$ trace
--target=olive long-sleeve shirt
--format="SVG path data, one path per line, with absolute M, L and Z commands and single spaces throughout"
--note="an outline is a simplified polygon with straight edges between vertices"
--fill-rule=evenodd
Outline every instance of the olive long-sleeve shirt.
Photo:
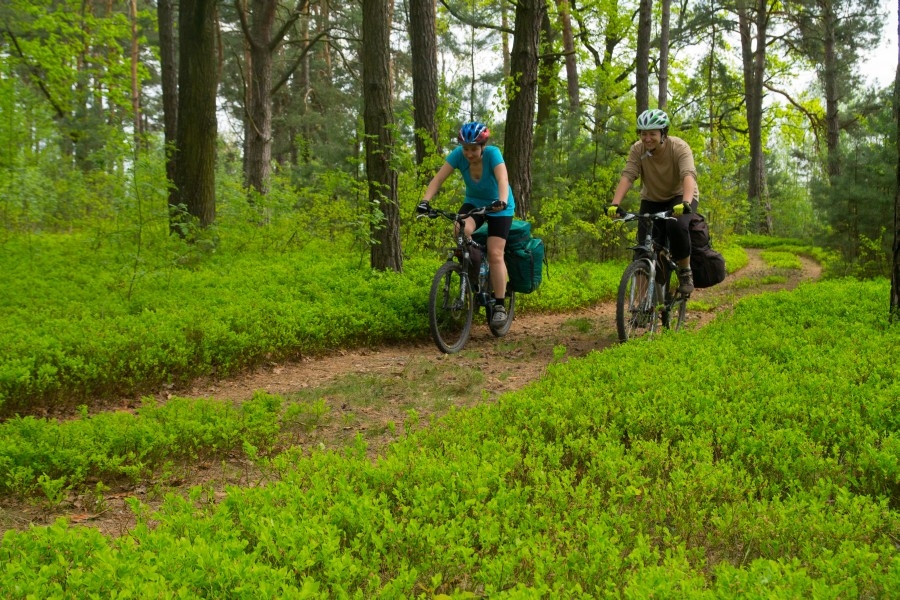
M 696 180 L 696 171 L 692 152 L 688 143 L 678 137 L 668 136 L 663 144 L 651 154 L 644 151 L 642 141 L 637 141 L 631 146 L 622 175 L 632 182 L 640 178 L 641 182 L 640 199 L 662 202 L 683 194 L 683 181 L 685 176 L 690 175 Z M 694 199 L 699 199 L 699 189 L 695 184 Z

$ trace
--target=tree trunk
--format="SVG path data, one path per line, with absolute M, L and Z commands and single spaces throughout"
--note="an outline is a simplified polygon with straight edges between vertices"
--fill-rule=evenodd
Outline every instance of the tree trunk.
M 556 0 L 562 33 L 567 81 L 567 91 L 570 111 L 574 113 L 580 109 L 580 93 L 576 51 L 575 47 L 570 8 L 568 0 Z
M 890 322 L 897 323 L 900 319 L 900 0 L 898 0 L 898 60 L 895 72 L 893 103 L 894 119 L 896 126 L 896 169 L 897 187 L 895 191 L 894 210 L 894 233 L 892 249 L 892 266 L 889 310 Z
M 636 116 L 649 108 L 649 60 L 652 18 L 652 8 L 653 0 L 640 0 L 638 19 L 637 52 L 636 59 Z
M 767 0 L 756 0 L 755 13 L 747 7 L 745 0 L 740 0 L 737 5 L 741 42 L 745 100 L 747 108 L 748 130 L 750 150 L 750 169 L 748 185 L 748 199 L 757 219 L 754 229 L 760 233 L 768 233 L 772 232 L 771 213 L 768 198 L 767 181 L 762 142 L 762 119 L 763 83 L 766 53 L 768 16 L 766 12 Z M 750 18 L 755 15 L 755 19 Z
M 836 33 L 837 19 L 830 4 L 823 15 L 824 32 L 823 30 L 824 50 L 823 64 L 824 70 L 823 85 L 824 89 L 826 132 L 826 143 L 828 152 L 827 161 L 827 169 L 830 182 L 834 184 L 834 179 L 841 174 L 841 164 L 839 142 L 840 129 L 839 118 L 838 70 L 837 61 L 837 46 Z
M 181 0 L 179 11 L 179 68 L 178 121 L 176 139 L 176 171 L 175 181 L 180 203 L 186 207 L 188 215 L 197 218 L 201 227 L 207 227 L 215 221 L 215 171 L 217 132 L 216 99 L 218 79 L 215 26 L 216 22 L 216 0 Z
M 659 87 L 658 92 L 658 108 L 665 110 L 667 105 L 667 97 L 669 53 L 670 27 L 671 0 L 662 0 L 661 11 L 660 36 L 658 78 Z
M 542 19 L 547 7 L 541 0 L 522 0 L 516 4 L 514 29 L 515 33 L 511 56 L 511 78 L 514 84 L 509 87 L 509 104 L 507 112 L 504 148 L 504 156 L 511 186 L 515 195 L 517 212 L 520 218 L 526 219 L 530 211 L 531 191 L 531 163 L 533 148 L 533 127 L 538 78 L 538 52 Z
M 554 46 L 556 33 L 550 18 L 549 11 L 544 11 L 541 27 L 543 33 L 542 44 L 543 50 L 540 55 L 537 100 L 537 111 L 535 125 L 534 149 L 538 150 L 555 140 L 557 128 L 555 116 L 558 112 L 557 101 L 557 74 L 559 66 L 555 55 L 552 50 Z
M 143 132 L 141 108 L 140 95 L 140 80 L 138 76 L 139 54 L 139 47 L 137 7 L 137 0 L 131 0 L 129 7 L 130 12 L 129 16 L 131 23 L 131 98 L 135 145 L 136 149 L 140 150 L 143 140 Z
M 399 207 L 397 197 L 398 175 L 392 164 L 394 119 L 392 101 L 392 85 L 390 51 L 390 26 L 392 18 L 392 0 L 362 0 L 363 31 L 362 52 L 364 119 L 368 197 L 373 209 L 380 210 L 381 218 L 373 218 L 371 229 L 372 244 L 370 254 L 371 267 L 378 270 L 402 271 L 402 260 L 399 231 Z
M 438 134 L 436 123 L 438 96 L 436 26 L 436 9 L 434 0 L 410 0 L 409 10 L 410 14 L 409 31 L 412 66 L 413 98 L 416 163 L 421 166 L 426 157 L 428 149 L 437 146 Z M 421 174 L 430 178 L 431 174 Z
M 178 213 L 179 194 L 173 183 L 176 178 L 175 153 L 174 149 L 177 127 L 178 90 L 176 41 L 174 30 L 174 11 L 173 6 L 174 0 L 157 0 L 157 12 L 159 35 L 162 99 L 164 126 L 164 138 L 166 161 L 165 167 L 168 190 L 168 200 L 170 216 Z
M 245 185 L 263 195 L 268 194 L 272 146 L 272 84 L 273 30 L 278 4 L 278 0 L 252 0 L 250 15 L 251 21 L 249 25 L 244 27 L 245 40 L 248 46 L 249 65 L 245 91 L 245 142 L 244 179 Z
M 508 4 L 505 2 L 500 3 L 501 21 L 501 45 L 503 72 L 504 77 L 508 77 L 511 71 L 511 62 L 509 40 L 509 35 L 507 32 L 509 28 L 508 15 Z

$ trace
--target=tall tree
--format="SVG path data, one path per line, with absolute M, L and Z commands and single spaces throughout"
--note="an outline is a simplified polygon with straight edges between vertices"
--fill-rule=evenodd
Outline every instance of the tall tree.
M 510 97 L 507 113 L 504 146 L 504 156 L 512 188 L 515 195 L 517 212 L 521 218 L 527 218 L 530 211 L 531 195 L 531 162 L 533 153 L 535 104 L 538 84 L 539 47 L 542 20 L 547 9 L 546 3 L 541 0 L 522 0 L 516 4 L 514 27 L 515 34 L 511 54 L 511 81 L 507 88 Z
M 279 52 L 286 34 L 308 6 L 307 0 L 300 0 L 279 26 L 276 19 L 281 0 L 250 0 L 249 7 L 244 0 L 234 0 L 248 52 L 248 74 L 244 89 L 245 98 L 244 165 L 245 184 L 261 194 L 268 194 L 272 148 L 272 115 L 273 105 L 272 96 L 275 90 L 273 84 L 273 65 L 274 55 Z
M 638 115 L 649 108 L 649 76 L 650 52 L 652 29 L 652 10 L 653 0 L 640 0 L 638 15 L 637 49 L 636 58 L 636 114 Z
M 668 80 L 669 58 L 670 30 L 671 0 L 662 0 L 661 7 L 660 40 L 658 74 L 658 80 L 659 84 L 658 93 L 658 107 L 665 110 L 667 106 L 668 96 Z
M 397 197 L 398 175 L 392 164 L 395 122 L 393 113 L 390 44 L 390 28 L 392 17 L 392 0 L 363 0 L 363 38 L 361 47 L 363 75 L 363 104 L 367 179 L 369 201 L 375 214 L 372 220 L 372 240 L 370 262 L 373 269 L 402 271 L 402 257 L 400 244 L 399 205 Z
M 171 215 L 177 209 L 179 195 L 174 185 L 176 176 L 175 167 L 175 154 L 174 150 L 177 126 L 178 81 L 175 23 L 174 0 L 157 0 L 157 17 L 159 33 L 159 41 L 163 118 L 163 130 L 165 149 L 165 169 L 168 188 L 168 202 Z
M 557 9 L 559 13 L 559 24 L 562 35 L 565 66 L 567 81 L 567 91 L 570 111 L 574 113 L 580 109 L 580 89 L 577 58 L 573 31 L 570 5 L 568 0 L 556 0 Z
M 437 54 L 436 33 L 436 11 L 435 0 L 410 0 L 409 11 L 409 30 L 412 65 L 413 103 L 414 116 L 416 163 L 421 166 L 426 156 L 426 140 L 430 140 L 431 145 L 437 145 L 438 133 L 436 123 L 436 115 L 438 100 Z
M 547 144 L 551 144 L 557 139 L 558 127 L 556 118 L 559 112 L 558 101 L 558 76 L 559 68 L 558 55 L 555 50 L 557 32 L 551 20 L 549 11 L 545 11 L 542 21 L 542 40 L 539 64 L 539 75 L 537 95 L 537 109 L 535 123 L 535 137 L 534 146 L 537 151 Z
M 841 106 L 855 90 L 861 87 L 862 79 L 857 67 L 862 52 L 875 44 L 881 32 L 880 0 L 794 0 L 786 4 L 788 20 L 795 26 L 798 39 L 791 39 L 795 48 L 816 67 L 816 73 L 824 93 L 825 108 L 824 133 L 827 149 L 826 165 L 830 181 L 841 174 L 840 131 L 856 117 L 841 116 Z
M 747 114 L 750 155 L 750 169 L 748 187 L 748 198 L 756 219 L 754 229 L 761 233 L 768 233 L 772 231 L 771 208 L 769 201 L 763 145 L 763 97 L 767 48 L 769 39 L 768 34 L 768 27 L 770 20 L 768 0 L 737 0 L 736 8 L 738 16 L 744 84 L 744 91 Z
M 896 127 L 896 167 L 897 187 L 895 193 L 894 204 L 891 283 L 889 309 L 890 319 L 893 323 L 900 321 L 900 0 L 898 0 L 897 14 L 898 58 L 893 88 L 893 110 Z
M 179 8 L 179 87 L 177 115 L 175 183 L 179 198 L 178 204 L 185 207 L 188 215 L 197 219 L 201 227 L 207 227 L 215 221 L 216 210 L 215 193 L 215 174 L 217 131 L 216 98 L 218 75 L 216 47 L 216 0 L 181 0 Z M 174 214 L 173 219 L 180 220 L 184 215 Z

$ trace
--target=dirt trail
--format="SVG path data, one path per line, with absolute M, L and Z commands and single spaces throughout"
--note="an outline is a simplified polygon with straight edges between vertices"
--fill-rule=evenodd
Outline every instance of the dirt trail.
M 552 360 L 554 346 L 565 345 L 567 358 L 583 356 L 593 350 L 601 350 L 616 343 L 614 303 L 606 303 L 572 312 L 555 314 L 517 314 L 509 333 L 502 339 L 495 338 L 482 321 L 476 320 L 470 340 L 460 354 L 449 356 L 441 354 L 430 340 L 397 346 L 343 351 L 330 356 L 289 363 L 276 364 L 226 380 L 198 380 L 187 389 L 168 392 L 173 395 L 192 397 L 212 397 L 237 401 L 249 398 L 257 390 L 283 395 L 307 388 L 320 386 L 338 377 L 352 373 L 400 374 L 411 360 L 426 360 L 438 365 L 452 363 L 459 368 L 474 367 L 486 372 L 485 390 L 492 397 L 522 386 L 540 377 Z M 801 257 L 803 270 L 778 270 L 787 279 L 782 283 L 748 285 L 747 281 L 757 281 L 776 272 L 760 259 L 759 250 L 749 249 L 749 264 L 737 273 L 729 274 L 721 284 L 712 288 L 695 290 L 691 299 L 716 308 L 707 312 L 689 311 L 686 321 L 689 327 L 702 326 L 722 311 L 729 310 L 740 297 L 762 292 L 794 288 L 802 281 L 819 279 L 822 268 L 814 261 Z
M 342 351 L 329 356 L 272 365 L 225 380 L 199 379 L 186 388 L 161 390 L 155 396 L 161 400 L 171 397 L 206 397 L 235 402 L 247 400 L 258 390 L 308 402 L 322 402 L 326 410 L 314 426 L 290 431 L 288 443 L 309 448 L 340 448 L 362 434 L 373 456 L 403 433 L 403 424 L 411 409 L 416 411 L 422 423 L 455 407 L 463 407 L 494 399 L 540 378 L 554 358 L 554 348 L 566 347 L 562 360 L 580 357 L 616 344 L 614 302 L 562 314 L 517 314 L 508 336 L 496 339 L 482 321 L 474 326 L 471 338 L 461 353 L 444 356 L 430 340 L 394 346 Z M 134 525 L 134 519 L 124 500 L 132 495 L 152 506 L 158 505 L 164 492 L 184 493 L 194 485 L 209 485 L 219 497 L 227 485 L 254 485 L 265 479 L 253 464 L 240 455 L 225 459 L 179 466 L 166 480 L 114 489 L 99 497 L 72 494 L 61 506 L 51 507 L 0 499 L 0 530 L 48 523 L 58 516 L 67 515 L 72 522 L 93 526 L 110 535 L 122 535 Z M 746 295 L 797 287 L 799 283 L 820 278 L 821 266 L 803 257 L 801 270 L 777 270 L 766 266 L 757 250 L 748 250 L 749 264 L 714 288 L 695 291 L 691 299 L 713 309 L 706 311 L 688 310 L 687 327 L 702 326 Z M 107 409 L 132 410 L 139 405 L 139 398 L 124 398 Z M 779 283 L 763 283 L 763 278 L 773 275 L 781 276 Z

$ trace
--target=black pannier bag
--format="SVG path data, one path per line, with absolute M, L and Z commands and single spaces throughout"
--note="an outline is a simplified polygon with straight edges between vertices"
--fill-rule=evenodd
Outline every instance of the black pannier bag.
M 698 213 L 692 213 L 689 225 L 691 244 L 691 253 L 690 262 L 693 275 L 693 283 L 696 288 L 705 288 L 713 286 L 723 281 L 727 273 L 724 257 L 712 248 L 708 225 L 704 216 Z

